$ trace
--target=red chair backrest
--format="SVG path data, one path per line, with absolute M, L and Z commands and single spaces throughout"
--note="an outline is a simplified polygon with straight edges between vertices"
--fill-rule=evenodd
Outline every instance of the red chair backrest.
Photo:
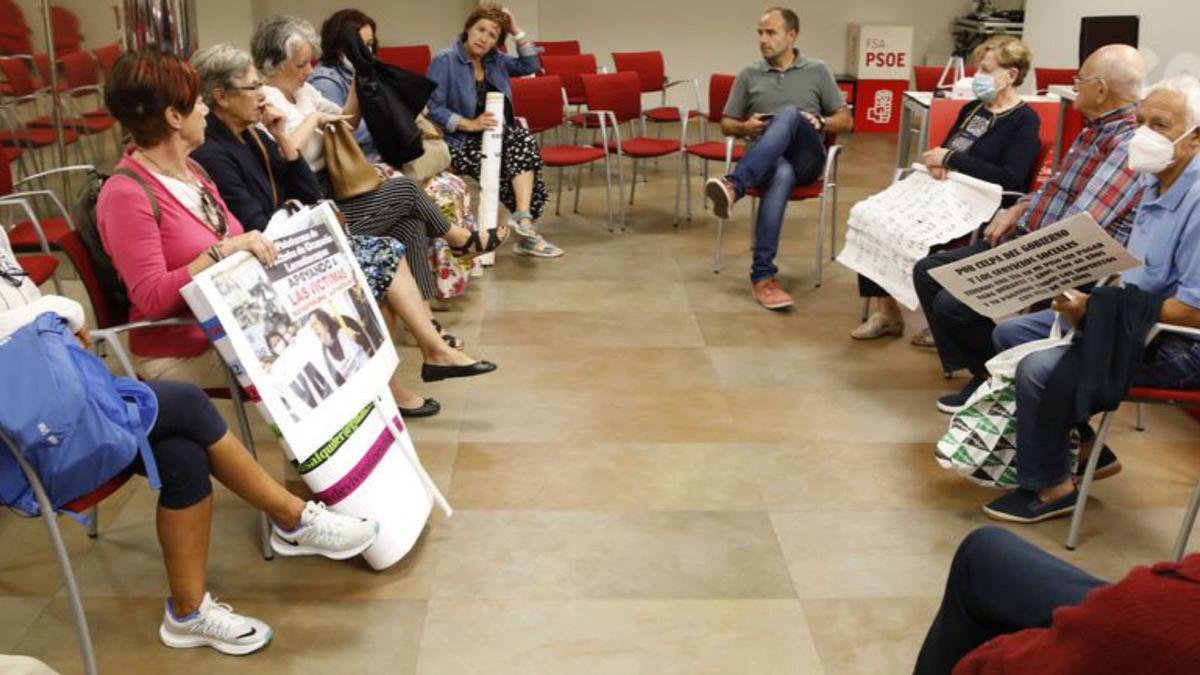
M 516 116 L 525 118 L 531 132 L 535 133 L 558 127 L 563 123 L 564 118 L 561 80 L 556 76 L 548 75 L 534 78 L 517 78 L 511 80 L 513 109 Z
M 38 53 L 34 55 L 34 60 L 42 87 L 49 87 L 50 82 L 51 66 L 48 53 Z
M 126 323 L 129 319 L 127 309 L 116 306 L 105 294 L 95 271 L 89 251 L 77 231 L 72 230 L 67 232 L 56 242 L 56 246 L 66 254 L 75 268 L 91 303 L 96 320 L 96 327 L 102 329 Z
M 119 44 L 115 43 L 95 48 L 92 52 L 106 79 L 113 66 L 122 53 L 122 49 Z
M 627 71 L 607 74 L 587 74 L 581 76 L 585 93 L 586 103 L 589 110 L 607 110 L 614 113 L 619 123 L 639 119 L 642 115 L 640 82 L 637 73 Z
M 717 123 L 721 122 L 726 104 L 736 77 L 728 74 L 712 74 L 710 78 L 709 91 L 709 109 L 707 118 L 710 122 Z
M 616 72 L 634 72 L 639 76 L 641 92 L 654 92 L 663 90 L 665 83 L 665 65 L 661 51 L 647 51 L 643 52 L 613 52 L 612 56 Z
M 575 40 L 567 40 L 565 41 L 537 41 L 535 44 L 543 50 L 541 56 L 562 55 L 578 55 L 582 53 L 579 41 Z
M 972 102 L 972 99 L 959 99 L 935 98 L 931 104 L 928 120 L 928 150 L 942 145 L 953 126 L 961 109 L 967 104 Z
M 376 55 L 378 59 L 384 62 L 411 72 L 423 75 L 427 72 L 432 57 L 431 48 L 427 45 L 411 45 L 409 46 L 379 47 Z
M 914 76 L 914 90 L 922 92 L 931 92 L 935 91 L 944 68 L 937 66 L 916 66 L 913 68 Z
M 99 85 L 99 73 L 92 56 L 83 50 L 63 55 L 59 60 L 62 70 L 62 74 L 69 88 Z
M 1078 74 L 1078 69 L 1072 68 L 1034 68 L 1035 80 L 1035 87 L 1038 92 L 1043 92 L 1047 90 L 1050 85 L 1062 85 L 1073 86 L 1073 78 Z
M 77 16 L 68 9 L 53 4 L 50 8 L 50 15 L 56 55 L 62 55 L 77 52 L 81 49 L 82 35 L 80 22 Z
M 584 103 L 585 99 L 582 81 L 579 77 L 584 74 L 594 74 L 598 71 L 594 54 L 580 54 L 578 55 L 543 55 L 540 59 L 544 75 L 559 77 L 561 85 L 566 91 L 569 103 L 575 105 Z
M 38 88 L 26 59 L 15 57 L 0 58 L 0 72 L 4 75 L 5 79 L 12 87 L 14 96 L 27 96 L 36 92 Z
M 1 0 L 0 5 L 0 54 L 28 54 L 32 52 L 31 32 L 26 22 L 23 12 L 19 6 L 10 0 Z

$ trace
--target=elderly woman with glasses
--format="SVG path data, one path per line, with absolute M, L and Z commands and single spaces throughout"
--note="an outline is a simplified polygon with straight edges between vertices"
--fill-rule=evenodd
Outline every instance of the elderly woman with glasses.
M 230 208 L 247 229 L 258 230 L 265 228 L 272 215 L 289 199 L 311 204 L 321 199 L 315 177 L 284 129 L 284 115 L 266 102 L 261 80 L 249 54 L 226 43 L 201 49 L 190 59 L 201 79 L 203 100 L 209 109 L 205 142 L 193 155 L 209 172 Z M 495 368 L 485 362 L 477 362 L 443 341 L 420 294 L 404 256 L 405 246 L 394 238 L 351 234 L 348 239 L 376 298 L 402 320 L 415 337 L 428 371 L 435 376 L 449 377 L 481 374 Z M 422 398 L 394 384 L 392 389 L 406 418 L 434 415 L 440 408 L 436 400 Z
M 256 26 L 251 43 L 253 60 L 266 85 L 263 89 L 267 102 L 284 114 L 284 128 L 291 142 L 302 154 L 317 178 L 322 194 L 331 195 L 322 132 L 324 115 L 340 116 L 353 127 L 360 123 L 358 100 L 352 89 L 344 105 L 340 106 L 328 100 L 306 80 L 313 70 L 312 61 L 319 52 L 319 38 L 310 23 L 294 16 L 273 16 Z M 450 223 L 441 211 L 415 182 L 403 176 L 392 176 L 373 191 L 337 202 L 346 217 L 349 230 L 355 234 L 387 235 L 404 242 L 409 267 L 426 301 L 437 294 L 437 289 L 430 263 L 429 237 L 445 239 L 457 256 L 464 257 L 495 250 L 508 236 L 505 227 L 480 234 Z

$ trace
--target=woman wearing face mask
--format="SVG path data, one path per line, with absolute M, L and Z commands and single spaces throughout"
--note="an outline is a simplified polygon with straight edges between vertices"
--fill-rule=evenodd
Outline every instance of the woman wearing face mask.
M 1031 60 L 1030 51 L 1022 41 L 1009 35 L 990 39 L 979 46 L 973 55 L 978 67 L 972 84 L 977 99 L 963 107 L 954 125 L 941 145 L 924 153 L 921 160 L 935 178 L 944 179 L 949 171 L 954 171 L 1001 186 L 1005 191 L 1024 192 L 1033 174 L 1040 146 L 1040 123 L 1038 115 L 1021 99 L 1017 91 L 1029 71 Z M 881 287 L 859 274 L 859 297 L 878 298 L 878 308 L 866 321 L 851 332 L 851 338 L 863 340 L 903 334 L 904 322 L 899 306 Z M 926 328 L 911 340 L 915 346 L 931 348 L 935 345 Z
M 478 179 L 481 169 L 482 134 L 500 123 L 484 110 L 487 93 L 498 92 L 505 96 L 505 111 L 499 192 L 500 200 L 511 213 L 510 225 L 516 230 L 519 240 L 514 249 L 517 254 L 545 258 L 560 257 L 564 251 L 543 238 L 535 226 L 548 198 L 541 174 L 542 161 L 537 141 L 527 130 L 513 123 L 510 77 L 536 74 L 540 68 L 537 49 L 520 28 L 511 12 L 494 3 L 483 3 L 471 12 L 457 41 L 434 56 L 426 76 L 438 84 L 428 104 L 430 119 L 445 130 L 453 167 L 458 173 Z M 498 49 L 510 33 L 516 40 L 518 57 L 500 53 Z

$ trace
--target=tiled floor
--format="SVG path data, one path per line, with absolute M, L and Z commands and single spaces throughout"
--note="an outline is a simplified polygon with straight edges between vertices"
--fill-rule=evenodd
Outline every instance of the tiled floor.
M 515 258 L 509 251 L 454 309 L 439 317 L 479 355 L 499 362 L 499 372 L 477 380 L 414 387 L 443 401 L 443 414 L 411 425 L 425 464 L 459 511 L 450 521 L 436 515 L 424 539 L 405 562 L 378 574 L 361 564 L 309 559 L 261 561 L 254 542 L 255 515 L 225 491 L 219 493 L 210 560 L 210 588 L 223 600 L 272 624 L 278 638 L 264 653 L 242 659 L 162 648 L 155 637 L 165 586 L 153 525 L 154 494 L 132 484 L 103 505 L 101 537 L 90 542 L 73 522 L 63 521 L 105 673 L 417 673 L 424 674 L 900 673 L 908 670 L 937 603 L 952 552 L 962 535 L 986 522 L 977 507 L 992 495 L 937 468 L 930 447 L 947 426 L 932 400 L 949 387 L 932 357 L 899 339 L 857 344 L 847 337 L 860 312 L 852 273 L 833 263 L 822 286 L 814 289 L 814 204 L 791 207 L 780 263 L 798 310 L 778 315 L 759 310 L 748 294 L 748 210 L 743 204 L 725 239 L 725 273 L 712 274 L 713 219 L 696 204 L 694 221 L 672 228 L 674 168 L 663 163 L 639 189 L 627 232 L 609 235 L 601 221 L 603 189 L 598 172 L 584 188 L 584 216 L 546 217 L 546 231 L 568 254 L 555 262 Z M 1136 433 L 1129 413 L 1119 416 L 1112 438 L 1127 470 L 1097 487 L 1081 549 L 1065 557 L 1102 576 L 1119 575 L 1131 565 L 1165 557 L 1200 464 L 1197 422 L 1173 411 L 1151 410 L 1147 432 Z M 66 674 L 80 672 L 74 636 L 42 524 L 0 513 L 0 652 L 32 653 Z M 857 136 L 845 140 L 842 210 L 887 182 L 895 139 Z M 1067 523 L 1058 521 L 1016 531 L 1060 556 Z M 281 480 L 295 478 L 266 441 L 265 463 Z M 402 373 L 416 383 L 417 356 L 409 349 Z M 923 323 L 912 315 L 909 336 Z

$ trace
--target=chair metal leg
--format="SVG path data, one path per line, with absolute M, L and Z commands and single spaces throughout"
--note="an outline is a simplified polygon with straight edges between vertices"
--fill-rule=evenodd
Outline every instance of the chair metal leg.
M 98 534 L 98 505 L 93 505 L 89 510 L 87 516 L 87 534 L 89 538 L 97 538 Z
M 636 157 L 631 159 L 633 164 L 632 173 L 632 178 L 629 205 L 633 205 L 638 177 L 638 161 Z
M 617 166 L 618 176 L 618 199 L 617 204 L 620 215 L 621 231 L 625 231 L 627 226 L 625 206 L 623 189 L 624 185 L 623 172 L 623 160 L 619 154 L 614 157 Z
M 708 181 L 709 177 L 709 160 L 704 158 L 703 163 L 703 181 L 702 185 L 706 185 Z M 707 199 L 702 199 L 702 210 L 707 210 Z
M 830 261 L 836 260 L 837 227 L 838 227 L 837 215 L 838 211 L 838 189 L 836 183 L 825 189 L 830 192 L 831 200 L 830 231 Z
M 1200 481 L 1198 481 L 1191 498 L 1173 548 L 1173 558 L 1176 562 L 1182 558 L 1186 550 L 1188 541 L 1197 515 L 1197 511 L 1200 510 Z
M 243 443 L 253 457 L 257 460 L 257 454 L 247 415 L 245 411 L 245 403 L 235 376 L 232 370 L 227 367 L 225 369 L 240 435 Z M 274 553 L 270 545 L 271 524 L 265 512 L 260 512 L 259 517 L 260 542 L 263 558 L 271 561 L 274 557 Z
M 612 196 L 611 155 L 607 153 L 604 155 L 605 181 L 606 218 L 610 234 L 614 233 L 614 226 Z
M 555 214 L 561 217 L 561 209 L 564 175 L 568 168 L 564 166 L 558 168 L 557 192 Z
M 725 219 L 717 218 L 717 225 L 714 258 L 713 274 L 719 273 L 722 265 L 723 254 L 722 250 L 723 228 L 725 224 Z
M 1087 463 L 1086 469 L 1078 487 L 1079 493 L 1066 544 L 1066 549 L 1075 550 L 1078 545 L 1088 498 L 1097 466 L 1113 417 L 1114 411 L 1104 413 L 1100 427 L 1093 444 L 1093 449 Z
M 576 171 L 574 186 L 575 195 L 574 198 L 573 210 L 575 214 L 579 214 L 579 204 L 582 181 L 583 165 L 579 165 Z
M 82 601 L 66 548 L 57 521 L 57 515 L 36 473 L 16 449 L 15 445 L 6 437 L 2 437 L 0 443 L 9 448 L 32 488 L 53 547 L 65 588 L 80 647 L 85 675 L 96 675 L 97 671 L 94 649 Z
M 817 276 L 816 285 L 817 289 L 821 286 L 823 279 L 823 259 L 824 243 L 826 223 L 826 192 L 823 191 L 819 201 L 819 205 L 820 213 L 818 223 L 816 254 L 816 272 Z
M 687 173 L 686 168 L 683 168 L 677 176 L 675 190 L 674 217 L 674 227 L 678 228 L 680 221 L 680 201 L 683 183 Z M 683 167 L 687 166 L 687 154 L 683 153 L 681 163 Z
M 684 160 L 685 198 L 685 215 L 688 222 L 692 221 L 692 198 L 691 185 L 690 160 L 686 152 L 683 154 Z
M 1141 403 L 1137 403 L 1136 431 L 1144 431 L 1145 427 L 1144 420 L 1145 404 Z

